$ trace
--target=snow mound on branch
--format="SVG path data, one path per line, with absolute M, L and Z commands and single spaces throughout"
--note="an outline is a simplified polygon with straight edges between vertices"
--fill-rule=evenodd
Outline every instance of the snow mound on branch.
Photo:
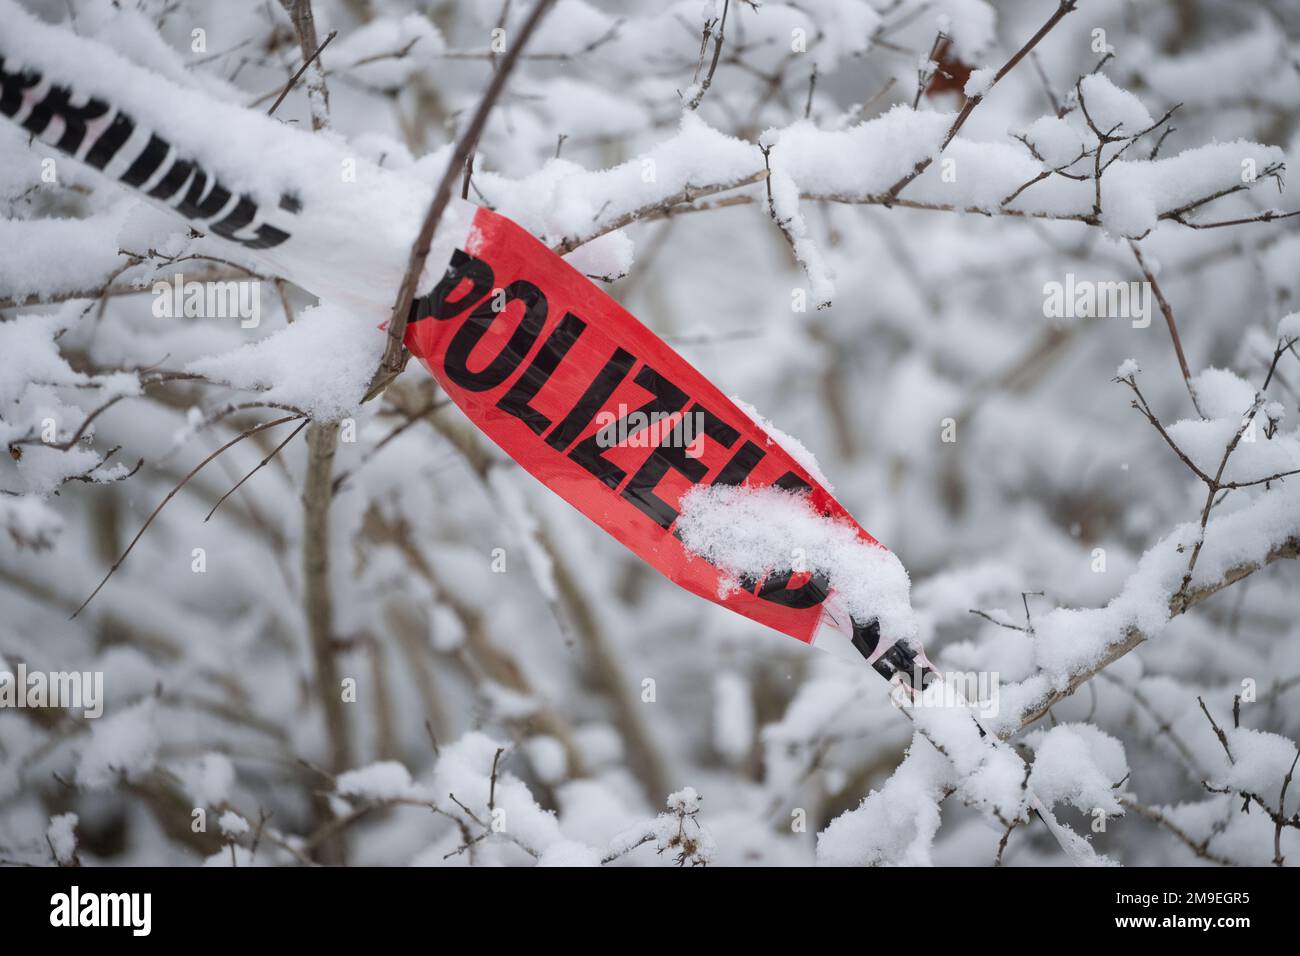
M 702 798 L 693 787 L 688 786 L 679 791 L 676 791 L 668 796 L 666 803 L 669 810 L 685 814 L 691 814 L 698 813 L 702 807 Z
M 235 780 L 235 770 L 229 758 L 220 753 L 209 753 L 195 760 L 170 768 L 187 794 L 194 802 L 195 806 L 214 806 L 224 803 L 229 799 Z
M 956 775 L 955 782 L 966 802 L 985 810 L 992 820 L 1021 819 L 1025 811 L 1025 763 L 1011 747 L 992 744 L 990 738 L 983 736 L 967 704 L 942 681 L 934 681 L 923 693 L 916 706 L 910 710 L 918 731 L 924 733 L 930 743 L 942 748 Z
M 996 30 L 997 15 L 993 7 L 985 0 L 941 0 L 934 7 L 943 30 L 951 39 L 954 52 L 959 59 L 969 62 L 974 60 L 994 42 Z
M 1257 174 L 1284 161 L 1285 153 L 1278 147 L 1264 146 L 1244 139 L 1226 143 L 1214 143 L 1186 150 L 1176 156 L 1150 161 L 1120 161 L 1113 164 L 1102 178 L 1103 225 L 1110 235 L 1140 237 L 1156 226 L 1160 214 L 1180 209 L 1209 195 L 1243 186 L 1242 173 L 1252 166 Z
M 772 171 L 768 183 L 770 194 L 770 211 L 789 241 L 796 258 L 804 270 L 810 282 L 813 299 L 819 309 L 830 306 L 835 293 L 834 274 L 815 243 L 810 236 L 807 224 L 800 211 L 799 201 L 800 197 L 798 184 L 787 174 L 780 169 Z
M 992 69 L 981 69 L 972 71 L 963 89 L 963 94 L 969 98 L 984 95 L 992 86 L 996 71 Z
M 725 572 L 730 588 L 738 587 L 740 579 L 788 571 L 817 570 L 823 572 L 851 615 L 862 622 L 878 619 L 887 639 L 912 640 L 917 636 L 917 624 L 910 602 L 910 580 L 900 560 L 883 546 L 864 540 L 855 524 L 816 512 L 807 495 L 772 487 L 696 486 L 684 496 L 676 528 L 686 548 Z
M 1044 732 L 1037 732 L 1027 737 L 1027 743 L 1037 752 L 1028 784 L 1048 807 L 1065 801 L 1087 814 L 1099 809 L 1108 815 L 1122 815 L 1123 809 L 1117 798 L 1115 786 L 1128 775 L 1129 769 L 1121 742 L 1092 725 L 1080 723 L 1058 725 Z
M 424 800 L 430 798 L 427 791 L 415 785 L 406 767 L 395 761 L 382 761 L 361 768 L 345 772 L 336 779 L 336 791 L 339 795 L 375 800 L 408 799 Z
M 1226 418 L 1244 415 L 1255 401 L 1255 387 L 1230 370 L 1211 367 L 1202 371 L 1193 378 L 1192 383 L 1202 412 L 1209 418 Z
M 1277 807 L 1282 783 L 1297 765 L 1297 745 L 1283 736 L 1247 728 L 1233 728 L 1226 731 L 1228 746 L 1234 760 L 1222 777 L 1222 785 L 1238 791 L 1256 794 L 1273 807 Z M 1293 814 L 1297 805 L 1291 791 L 1288 787 L 1289 805 Z
M 234 838 L 251 832 L 251 828 L 247 820 L 239 814 L 233 811 L 226 811 L 219 816 L 218 825 L 224 836 Z
M 77 843 L 75 829 L 79 821 L 77 813 L 70 812 L 51 817 L 46 832 L 46 836 L 58 864 L 63 865 L 71 864 L 75 860 Z
M 92 727 L 89 742 L 81 752 L 76 776 L 79 784 L 89 789 L 105 788 L 115 784 L 121 774 L 133 780 L 154 767 L 159 745 L 158 731 L 154 721 L 155 701 L 151 698 L 109 717 L 96 721 Z
M 1154 121 L 1147 109 L 1135 95 L 1117 86 L 1104 74 L 1091 74 L 1081 81 L 1083 104 L 1094 125 L 1103 133 L 1132 136 L 1152 125 Z
M 189 364 L 187 370 L 241 389 L 261 390 L 263 399 L 300 408 L 316 420 L 333 421 L 356 412 L 382 355 L 386 338 L 342 308 L 323 303 L 302 313 L 292 325 L 258 342 L 245 345 L 221 355 L 200 359 Z
M 754 145 L 711 128 L 692 112 L 683 116 L 677 134 L 655 145 L 647 153 L 605 170 L 587 171 L 576 163 L 553 158 L 537 172 L 518 181 L 486 173 L 477 178 L 496 209 L 547 242 L 599 232 L 633 211 L 662 202 L 665 197 L 704 183 L 735 183 L 763 170 L 762 155 Z
M 1300 338 L 1300 312 L 1289 313 L 1278 322 L 1277 334 L 1280 341 L 1289 341 L 1296 338 Z
M 653 841 L 658 853 L 668 855 L 679 865 L 707 865 L 715 856 L 717 849 L 716 842 L 710 832 L 701 825 L 697 817 L 702 808 L 703 797 L 692 787 L 688 786 L 669 795 L 666 801 L 668 812 L 661 813 L 652 820 L 617 833 L 611 840 L 607 856 L 614 857 L 626 855 L 643 843 Z
M 1143 554 L 1119 595 L 1104 607 L 1095 609 L 1057 608 L 1035 623 L 1034 656 L 1039 673 L 1018 685 L 1001 687 L 1002 710 L 994 721 L 995 730 L 1012 730 L 1018 725 L 1019 715 L 1033 709 L 1052 691 L 1064 690 L 1072 676 L 1090 671 L 1136 631 L 1150 639 L 1161 633 L 1170 620 L 1170 601 L 1180 589 L 1187 569 L 1189 549 L 1200 534 L 1198 524 L 1185 522 Z M 1258 567 L 1269 560 L 1272 553 L 1300 536 L 1300 482 L 1282 481 L 1238 509 L 1210 519 L 1190 585 L 1193 594 L 1200 588 L 1218 588 L 1237 569 Z M 1220 436 L 1226 442 L 1240 424 L 1230 419 L 1199 423 L 1181 422 L 1169 429 L 1181 446 L 1188 425 L 1232 426 Z M 1283 443 L 1281 437 L 1268 442 L 1258 441 L 1250 447 L 1260 450 Z
M 58 350 L 56 339 L 72 325 L 71 320 L 28 313 L 0 323 L 0 353 L 6 360 L 0 367 L 0 403 L 17 402 L 36 381 L 54 386 L 78 386 L 90 381 L 88 376 L 72 369 Z M 21 436 L 23 430 L 1 431 L 0 436 L 8 441 Z M 0 245 L 6 242 L 4 234 L 0 228 Z
M 95 289 L 109 275 L 124 262 L 115 238 L 128 210 L 128 204 L 121 204 L 111 209 L 82 219 L 55 217 L 29 220 L 0 219 L 0 247 L 6 252 L 0 259 L 0 293 L 20 300 L 30 297 L 38 299 Z M 58 255 L 50 255 L 50 249 L 58 249 Z
M 804 193 L 863 198 L 885 191 L 922 161 L 936 153 L 953 118 L 947 114 L 916 111 L 899 104 L 879 117 L 842 131 L 824 131 L 803 120 L 783 130 L 765 132 L 765 138 L 775 142 L 770 157 L 773 171 L 786 173 Z
M 1080 157 L 1083 147 L 1083 143 L 1078 131 L 1067 121 L 1054 115 L 1045 115 L 1036 120 L 1023 131 L 1025 138 L 1032 144 L 1047 166 L 1054 169 L 1059 168 Z
M 597 867 L 601 865 L 600 853 L 593 848 L 579 842 L 567 840 L 561 840 L 554 843 L 541 853 L 537 865 L 541 867 Z
M 940 823 L 939 801 L 951 771 L 946 759 L 917 735 L 906 759 L 879 790 L 870 792 L 859 807 L 836 818 L 817 837 L 817 861 L 820 865 L 839 866 L 896 865 L 930 866 L 932 845 Z
M 539 806 L 524 783 L 501 767 L 506 755 L 497 756 L 504 746 L 481 732 L 471 732 L 454 743 L 443 748 L 434 772 L 431 791 L 436 794 L 454 794 L 459 803 L 469 807 L 480 820 L 492 818 L 494 812 L 505 815 L 509 833 L 539 853 L 544 853 L 552 845 L 563 839 L 555 814 Z M 457 803 L 448 801 L 447 812 L 468 824 L 474 822 Z M 496 785 L 491 784 L 494 765 L 497 769 Z

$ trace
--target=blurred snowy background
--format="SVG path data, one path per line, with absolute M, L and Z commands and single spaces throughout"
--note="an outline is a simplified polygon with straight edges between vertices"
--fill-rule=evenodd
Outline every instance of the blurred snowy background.
M 1020 753 L 1013 766 L 932 746 L 869 669 L 825 655 L 677 589 L 500 455 L 412 363 L 377 399 L 361 402 L 384 345 L 374 314 L 148 205 L 133 193 L 0 121 L 0 436 L 0 670 L 103 672 L 105 716 L 53 709 L 0 709 L 0 858 L 6 863 L 732 864 L 1050 864 L 1065 858 L 1021 800 L 1024 780 L 1100 853 L 1121 864 L 1281 864 L 1300 859 L 1294 766 L 1300 722 L 1300 641 L 1293 560 L 1300 546 L 1300 478 L 1259 481 L 1300 469 L 1295 420 L 1300 383 L 1300 216 L 1284 167 L 1300 148 L 1300 4 L 1294 0 L 998 0 L 691 0 L 660 4 L 559 0 L 525 47 L 477 147 L 468 192 L 555 245 L 708 376 L 808 446 L 847 509 L 909 569 L 922 640 L 940 670 L 999 673 L 999 725 Z M 333 156 L 389 171 L 413 196 L 372 244 L 347 179 L 313 182 L 310 209 L 341 209 L 320 235 L 322 288 L 377 287 L 388 305 L 428 195 L 530 5 L 522 0 L 313 0 L 317 44 L 338 31 L 273 115 Z M 233 169 L 284 168 L 296 155 L 234 112 L 263 115 L 304 61 L 301 23 L 274 0 L 27 0 L 26 10 L 157 75 L 230 108 L 185 120 Z M 257 281 L 259 318 L 160 315 L 152 284 L 184 279 Z M 1050 288 L 1143 282 L 1145 310 L 1108 318 L 1052 314 Z M 69 620 L 162 500 L 205 458 L 258 424 L 283 418 L 222 452 L 170 500 L 93 601 Z M 975 103 L 956 138 L 938 154 L 963 102 Z M 1051 28 L 1003 77 L 996 74 L 1047 23 Z M 113 75 L 86 67 L 85 79 L 112 95 Z M 223 503 L 222 495 L 292 438 Z

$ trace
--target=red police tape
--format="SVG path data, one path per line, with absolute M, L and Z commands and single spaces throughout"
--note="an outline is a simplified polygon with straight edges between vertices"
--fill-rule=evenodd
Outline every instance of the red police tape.
M 800 640 L 810 643 L 819 626 L 830 588 L 822 573 L 777 573 L 720 597 L 720 571 L 686 550 L 673 531 L 681 497 L 695 484 L 770 486 L 806 491 L 819 513 L 853 522 L 842 506 L 750 417 L 653 332 L 519 225 L 486 209 L 478 209 L 464 244 L 433 291 L 413 304 L 405 342 L 473 422 L 521 466 L 678 585 Z M 859 527 L 863 540 L 876 541 Z

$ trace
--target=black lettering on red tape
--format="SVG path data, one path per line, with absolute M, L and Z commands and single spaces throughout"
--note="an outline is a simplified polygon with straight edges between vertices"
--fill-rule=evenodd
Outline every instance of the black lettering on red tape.
M 413 304 L 405 342 L 471 420 L 527 471 L 680 586 L 800 640 L 810 643 L 819 627 L 830 588 L 823 573 L 781 572 L 719 596 L 720 570 L 689 554 L 672 531 L 683 495 L 695 485 L 728 484 L 806 491 L 816 511 L 841 521 L 854 521 L 837 501 L 764 430 L 654 333 L 520 226 L 489 210 L 477 209 L 465 240 L 435 288 Z M 684 440 L 686 421 L 703 423 L 697 442 L 689 447 Z M 857 626 L 864 637 L 875 622 Z M 864 541 L 877 542 L 854 524 Z

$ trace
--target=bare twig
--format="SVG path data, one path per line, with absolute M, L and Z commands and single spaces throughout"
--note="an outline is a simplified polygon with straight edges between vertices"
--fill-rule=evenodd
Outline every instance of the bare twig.
M 297 83 L 303 74 L 312 64 L 329 43 L 336 37 L 338 31 L 331 31 L 327 36 L 324 41 L 320 43 L 286 84 L 268 111 L 268 115 L 273 115 L 278 108 Z
M 724 0 L 724 7 L 720 19 L 706 21 L 703 31 L 700 54 L 693 83 L 696 84 L 696 90 L 686 105 L 686 109 L 693 111 L 699 107 L 712 82 L 719 63 L 725 38 L 724 36 L 730 0 Z M 701 80 L 699 75 L 702 68 L 709 40 L 712 34 L 714 45 L 712 58 L 706 75 Z
M 1284 858 L 1281 851 L 1281 838 L 1283 829 L 1287 824 L 1282 818 L 1285 813 L 1285 803 L 1286 795 L 1294 775 L 1297 764 L 1300 759 L 1300 748 L 1297 748 L 1297 753 L 1282 783 L 1279 796 L 1279 809 L 1278 814 L 1279 818 L 1275 820 L 1274 853 L 1273 863 L 1279 867 L 1284 865 Z
M 393 440 L 429 415 L 448 404 L 449 400 L 444 397 L 432 400 L 419 410 L 405 414 L 405 419 L 374 445 L 360 460 L 354 468 L 341 473 L 333 479 L 332 492 L 336 495 L 345 482 Z
M 920 101 L 935 74 L 940 68 L 936 58 L 939 54 L 940 49 L 948 42 L 948 35 L 941 29 L 936 35 L 928 56 L 918 67 L 917 76 L 917 87 L 911 109 L 915 110 L 919 107 Z
M 1153 273 L 1142 254 L 1137 242 L 1131 239 L 1127 241 L 1139 266 L 1151 288 L 1166 322 L 1189 396 L 1198 415 L 1205 417 L 1198 402 L 1189 367 L 1182 346 L 1173 311 Z
M 886 196 L 891 200 L 896 199 L 904 188 L 924 172 L 931 164 L 936 156 L 942 153 L 956 136 L 971 114 L 998 82 L 1010 72 L 1067 15 L 1076 8 L 1078 0 L 1061 0 L 1056 10 L 1030 39 L 999 68 L 983 93 L 967 98 L 947 132 L 937 151 L 921 160 L 888 190 Z
M 110 578 L 126 559 L 152 522 L 168 502 L 201 470 L 209 463 L 229 448 L 256 433 L 287 422 L 298 420 L 301 416 L 291 415 L 258 425 L 244 431 L 209 455 L 183 477 L 181 481 L 169 491 L 167 495 L 151 513 L 129 544 L 88 597 L 78 607 L 70 617 L 76 618 L 99 592 Z
M 1125 796 L 1121 796 L 1117 798 L 1122 805 L 1156 824 L 1169 832 L 1201 858 L 1222 866 L 1233 866 L 1234 861 L 1212 852 L 1208 848 L 1212 834 L 1203 840 L 1196 840 L 1158 809 L 1144 805 L 1133 799 Z
M 761 182 L 767 178 L 767 169 L 761 169 L 733 182 L 691 186 L 681 192 L 622 214 L 579 235 L 568 237 L 552 248 L 555 252 L 566 254 L 602 236 L 636 222 L 652 222 L 684 214 L 705 212 L 766 201 L 765 197 L 751 192 L 738 194 L 707 202 L 699 201 L 703 197 Z M 1003 205 L 993 208 L 889 197 L 888 193 L 865 195 L 807 192 L 800 195 L 801 201 L 881 206 L 989 217 L 1007 217 L 1038 221 L 1073 222 L 1095 227 L 1102 226 L 1101 216 L 1096 212 L 1064 213 L 1018 209 Z M 1157 214 L 1157 221 L 1172 221 L 1190 228 L 1211 228 L 1248 223 L 1263 223 L 1290 217 L 1300 213 L 1270 214 L 1212 224 L 1193 223 L 1181 213 L 1171 210 Z M 1228 192 L 1221 192 L 1197 202 L 1207 202 Z M 1023 188 L 1046 177 L 1036 177 Z
M 1018 726 L 1009 733 L 1023 729 L 1038 720 L 1054 706 L 1069 697 L 1091 678 L 1133 650 L 1148 638 L 1147 634 L 1135 627 L 1130 627 L 1091 664 L 1071 676 L 1064 687 L 1047 693 L 1022 711 Z M 1247 562 L 1230 569 L 1218 580 L 1170 598 L 1170 615 L 1175 618 L 1239 581 L 1279 560 L 1294 559 L 1300 556 L 1300 537 L 1293 537 L 1273 548 L 1259 561 Z
M 305 420 L 295 429 L 251 470 L 223 495 L 213 506 L 203 520 L 208 522 L 220 505 L 236 491 L 258 471 L 264 467 L 304 428 L 309 424 L 309 420 Z
M 438 224 L 449 202 L 453 185 L 480 137 L 490 113 L 505 86 L 522 50 L 555 0 L 538 0 L 493 76 L 472 117 L 451 155 L 411 249 L 404 275 L 389 319 L 385 352 L 366 395 L 367 401 L 380 393 L 405 367 L 407 356 L 404 346 L 405 330 L 416 289 Z

